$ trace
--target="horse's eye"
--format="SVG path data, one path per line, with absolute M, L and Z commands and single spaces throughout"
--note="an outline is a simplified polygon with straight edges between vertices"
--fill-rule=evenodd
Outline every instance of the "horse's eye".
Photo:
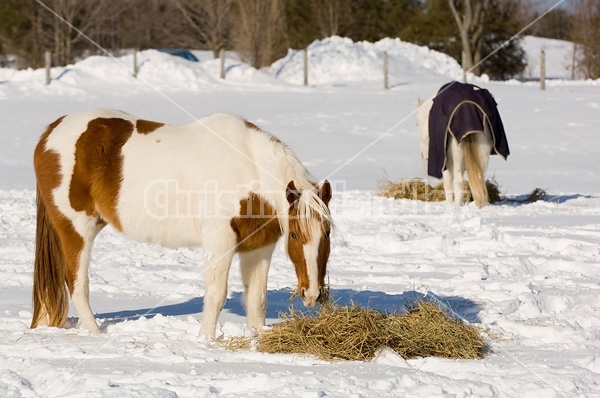
M 297 235 L 296 234 L 292 232 L 290 236 L 291 236 L 292 239 L 296 239 L 297 237 Z
M 327 238 L 331 237 L 330 236 L 330 231 L 326 231 L 325 236 Z

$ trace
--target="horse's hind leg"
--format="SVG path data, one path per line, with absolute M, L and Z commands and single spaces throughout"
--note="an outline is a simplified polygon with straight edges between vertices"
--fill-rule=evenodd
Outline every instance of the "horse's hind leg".
M 442 176 L 443 174 L 443 184 L 446 201 L 448 203 L 452 203 L 454 199 L 454 197 L 452 187 L 452 180 L 453 182 L 452 174 L 450 170 L 451 166 L 451 162 L 447 162 L 447 169 L 443 171 Z M 450 158 L 448 155 L 447 159 L 449 160 Z
M 89 283 L 88 270 L 91 256 L 92 244 L 95 237 L 105 224 L 99 223 L 97 219 L 91 217 L 86 219 L 83 236 L 79 236 L 80 239 L 71 240 L 67 242 L 63 242 L 63 252 L 71 254 L 65 256 L 66 274 L 66 279 L 73 303 L 77 310 L 79 317 L 79 325 L 93 333 L 101 333 L 96 323 L 89 301 Z
M 260 330 L 265 325 L 265 316 L 267 305 L 267 277 L 271 259 L 276 244 L 272 244 L 265 247 L 246 252 L 239 253 L 241 271 L 244 288 L 244 301 L 247 309 L 248 325 L 251 329 Z
M 447 203 L 453 203 L 458 207 L 462 202 L 463 178 L 463 172 L 462 167 L 463 159 L 461 149 L 458 143 L 450 131 L 447 133 L 449 142 L 447 146 L 446 155 L 446 168 L 442 173 L 444 189 Z
M 492 151 L 492 146 L 493 140 L 491 134 L 491 130 L 489 126 L 489 122 L 486 118 L 484 125 L 484 130 L 483 134 L 478 134 L 476 138 L 477 145 L 478 149 L 478 154 L 481 166 L 484 173 L 487 169 L 489 161 L 489 157 Z

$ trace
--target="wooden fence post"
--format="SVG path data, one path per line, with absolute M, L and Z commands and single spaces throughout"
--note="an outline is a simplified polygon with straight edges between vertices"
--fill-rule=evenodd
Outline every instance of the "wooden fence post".
M 545 62 L 545 52 L 546 51 L 542 50 L 540 56 L 540 88 L 541 90 L 545 90 L 546 67 Z
M 50 51 L 46 51 L 45 54 L 45 69 L 46 73 L 45 82 L 46 85 L 50 85 L 51 81 L 51 66 L 52 64 L 51 55 Z
M 137 78 L 138 72 L 137 51 L 137 49 L 134 49 L 133 56 L 133 77 L 136 78 Z
M 388 76 L 388 54 L 386 50 L 383 54 L 383 63 L 384 83 L 384 89 L 386 89 L 386 91 L 389 87 Z
M 577 47 L 577 45 L 574 41 L 573 46 L 572 60 L 571 67 L 571 80 L 575 80 L 575 75 L 576 61 L 577 51 L 576 53 Z
M 304 78 L 303 80 L 304 86 L 308 86 L 308 51 L 306 47 L 303 51 L 303 60 Z
M 224 48 L 221 48 L 219 52 L 220 62 L 220 77 L 221 79 L 225 79 L 225 62 L 226 52 Z

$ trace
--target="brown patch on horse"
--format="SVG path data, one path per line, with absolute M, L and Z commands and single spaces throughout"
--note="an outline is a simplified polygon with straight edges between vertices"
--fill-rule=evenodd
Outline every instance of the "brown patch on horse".
M 281 235 L 281 231 L 275 209 L 260 195 L 250 192 L 248 198 L 240 200 L 240 215 L 232 219 L 230 224 L 237 237 L 237 251 L 241 252 L 253 250 L 276 242 Z
M 322 232 L 322 236 L 319 245 L 317 262 L 318 268 L 319 288 L 322 289 L 325 285 L 325 279 L 328 261 L 330 253 L 330 237 L 331 227 L 328 223 L 324 223 Z
M 318 264 L 320 289 L 325 286 L 324 280 L 326 273 L 327 264 L 330 253 L 330 235 L 332 227 L 331 222 L 322 222 L 322 233 L 321 240 L 319 244 L 317 264 Z M 328 207 L 333 194 L 331 186 L 328 180 L 325 180 L 319 190 L 319 197 L 325 204 Z
M 282 141 L 278 138 L 273 135 L 271 135 L 270 140 L 271 142 L 279 144 L 282 144 Z
M 298 281 L 298 290 L 307 289 L 309 288 L 308 270 L 304 253 L 304 245 L 309 242 L 310 237 L 303 233 L 303 230 L 298 219 L 298 209 L 292 204 L 289 211 L 289 234 L 287 242 L 287 248 L 288 254 L 294 265 Z
M 146 135 L 147 134 L 151 133 L 157 129 L 165 125 L 164 124 L 164 123 L 155 122 L 142 119 L 138 119 L 136 122 L 136 129 L 138 133 Z
M 79 254 L 83 247 L 83 238 L 77 233 L 72 224 L 60 211 L 54 202 L 53 191 L 62 183 L 62 178 L 59 153 L 45 149 L 48 138 L 52 132 L 63 120 L 64 116 L 51 124 L 42 135 L 34 151 L 34 167 L 37 183 L 37 218 L 33 286 L 33 315 L 31 327 L 35 329 L 45 318 L 50 326 L 63 326 L 66 320 L 68 311 L 68 299 L 65 287 L 65 281 L 72 294 L 73 290 Z
M 288 202 L 290 205 L 288 213 L 289 219 L 288 255 L 294 264 L 298 281 L 298 291 L 309 288 L 308 270 L 304 253 L 304 245 L 313 238 L 304 234 L 305 228 L 302 228 L 301 222 L 307 222 L 299 219 L 297 202 L 300 198 L 301 193 L 296 188 L 292 180 L 288 185 L 286 194 Z M 330 252 L 330 241 L 329 236 L 332 226 L 327 220 L 318 220 L 321 224 L 321 238 L 319 242 L 317 263 L 318 267 L 318 279 L 319 289 L 322 290 L 325 285 L 324 281 L 326 273 L 327 264 Z M 330 183 L 326 180 L 320 188 L 318 194 L 319 198 L 328 206 L 332 193 Z M 310 182 L 314 186 L 318 188 L 318 184 Z M 321 217 L 315 214 L 314 217 Z
M 260 127 L 253 123 L 245 119 L 244 118 L 244 123 L 247 129 L 255 131 L 259 132 L 263 131 Z M 272 142 L 281 144 L 282 142 L 280 139 L 272 135 L 270 135 L 270 141 Z
M 286 189 L 286 197 L 289 204 L 288 219 L 289 234 L 287 238 L 287 248 L 288 254 L 294 265 L 298 281 L 298 291 L 309 288 L 308 270 L 304 253 L 304 245 L 309 241 L 310 237 L 305 235 L 302 231 L 306 230 L 301 226 L 298 214 L 298 203 L 301 193 L 297 190 L 293 181 L 290 181 Z
M 98 217 L 111 224 L 118 230 L 122 232 L 122 226 L 117 214 L 117 203 L 122 177 L 122 148 L 132 134 L 134 127 L 131 121 L 119 118 L 97 118 L 89 122 L 87 129 L 77 140 L 75 154 L 75 164 L 69 192 L 69 199 L 74 211 L 85 211 L 87 215 Z
M 253 123 L 247 120 L 244 120 L 245 127 L 251 130 L 258 131 L 262 131 L 262 129 L 260 127 Z

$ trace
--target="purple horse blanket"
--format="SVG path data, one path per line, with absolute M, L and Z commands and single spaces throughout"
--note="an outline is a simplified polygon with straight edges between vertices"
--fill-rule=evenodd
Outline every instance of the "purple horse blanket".
M 446 151 L 448 143 L 447 134 L 451 133 L 459 144 L 463 138 L 469 134 L 479 132 L 483 133 L 485 120 L 488 120 L 493 143 L 491 154 L 500 154 L 505 160 L 509 154 L 509 149 L 503 124 L 497 108 L 497 104 L 489 91 L 471 84 L 465 84 L 454 81 L 442 86 L 433 100 L 433 104 L 429 116 L 429 144 L 428 175 L 438 178 L 442 178 L 442 173 L 446 168 Z

